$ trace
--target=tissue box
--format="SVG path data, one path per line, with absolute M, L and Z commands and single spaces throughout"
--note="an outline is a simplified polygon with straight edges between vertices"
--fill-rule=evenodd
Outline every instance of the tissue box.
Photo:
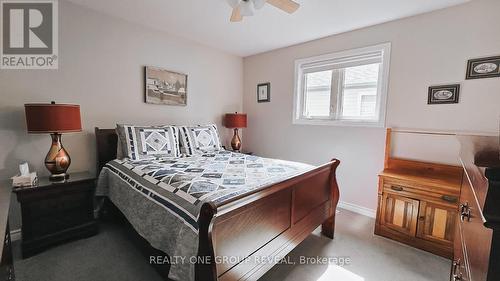
M 21 187 L 32 186 L 36 185 L 38 180 L 36 172 L 33 172 L 28 175 L 24 176 L 18 176 L 12 177 L 12 186 L 15 187 Z

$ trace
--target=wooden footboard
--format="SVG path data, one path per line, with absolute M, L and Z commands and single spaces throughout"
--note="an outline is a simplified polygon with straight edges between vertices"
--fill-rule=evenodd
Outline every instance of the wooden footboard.
M 196 281 L 210 281 L 257 280 L 301 242 L 318 226 L 322 224 L 322 233 L 333 239 L 335 219 L 335 212 L 339 197 L 339 191 L 336 179 L 335 173 L 340 161 L 335 159 L 330 162 L 313 170 L 259 190 L 249 195 L 238 197 L 221 205 L 204 204 L 200 215 L 199 252 L 200 262 L 196 266 Z

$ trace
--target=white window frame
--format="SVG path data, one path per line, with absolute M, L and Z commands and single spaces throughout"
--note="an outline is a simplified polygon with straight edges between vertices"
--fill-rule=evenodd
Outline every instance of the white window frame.
M 387 96 L 389 76 L 391 43 L 383 43 L 377 45 L 338 52 L 307 58 L 299 59 L 295 61 L 295 75 L 294 92 L 293 115 L 293 124 L 306 125 L 323 125 L 346 126 L 385 127 Z M 305 86 L 305 74 L 311 72 L 340 68 L 347 63 L 352 67 L 358 60 L 363 65 L 372 58 L 376 62 L 380 62 L 379 78 L 377 84 L 377 95 L 376 112 L 377 118 L 372 120 L 364 119 L 340 119 L 341 109 L 340 105 L 341 97 L 332 99 L 331 106 L 331 116 L 327 117 L 306 117 L 303 112 L 304 108 Z M 332 84 L 332 88 L 339 87 L 338 82 Z

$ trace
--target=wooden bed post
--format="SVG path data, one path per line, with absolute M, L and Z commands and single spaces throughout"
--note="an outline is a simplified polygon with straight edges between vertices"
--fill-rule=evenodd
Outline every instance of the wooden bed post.
M 96 175 L 99 175 L 100 171 L 104 167 L 106 163 L 117 158 L 117 149 L 118 137 L 116 133 L 115 129 L 101 129 L 95 126 L 96 144 Z
M 217 281 L 217 275 L 214 249 L 212 241 L 212 219 L 214 216 L 216 211 L 216 207 L 210 203 L 204 203 L 201 208 L 200 212 L 199 221 L 199 240 L 198 257 L 202 259 L 195 264 L 195 281 Z
M 339 191 L 338 184 L 336 178 L 336 170 L 340 163 L 339 159 L 332 159 L 332 163 L 330 176 L 331 198 L 332 203 L 331 210 L 331 215 L 322 225 L 322 231 L 321 229 L 322 234 L 326 236 L 331 239 L 335 238 L 334 237 L 335 223 L 336 210 L 339 199 Z

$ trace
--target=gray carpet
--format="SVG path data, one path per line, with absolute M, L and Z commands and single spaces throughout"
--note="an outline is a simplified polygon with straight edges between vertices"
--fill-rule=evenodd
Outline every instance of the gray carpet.
M 13 245 L 15 260 L 14 264 L 16 280 L 21 281 L 141 281 L 162 281 L 161 277 L 155 271 L 141 253 L 128 239 L 124 226 L 115 224 L 105 224 L 100 226 L 100 231 L 98 235 L 88 238 L 79 240 L 58 246 L 24 260 L 20 258 L 20 244 L 17 240 Z
M 289 254 L 291 261 L 296 261 L 296 265 L 280 265 L 275 267 L 264 276 L 260 281 L 331 281 L 335 280 L 344 281 L 445 281 L 449 280 L 451 261 L 441 257 L 374 235 L 373 231 L 375 223 L 373 219 L 340 209 L 340 213 L 337 215 L 335 239 L 331 240 L 321 236 L 318 229 Z M 300 256 L 313 257 L 317 256 L 332 257 L 350 257 L 351 263 L 342 267 L 334 265 L 300 264 Z
M 289 258 L 295 265 L 282 264 L 276 266 L 259 281 L 328 281 L 332 280 L 347 281 L 444 281 L 449 279 L 450 261 L 440 257 L 373 235 L 374 220 L 348 211 L 341 210 L 337 217 L 336 238 L 331 240 L 321 236 L 317 230 L 312 234 L 291 253 Z M 14 243 L 16 260 L 15 266 L 17 281 L 134 281 L 138 280 L 161 281 L 159 275 L 149 266 L 148 261 L 129 241 L 122 226 L 110 224 L 101 225 L 101 231 L 97 236 L 68 243 L 51 249 L 25 260 L 19 259 L 19 242 Z M 350 263 L 341 267 L 334 264 L 300 264 L 301 256 L 311 258 L 318 256 L 329 257 L 332 262 L 337 258 L 350 259 Z

